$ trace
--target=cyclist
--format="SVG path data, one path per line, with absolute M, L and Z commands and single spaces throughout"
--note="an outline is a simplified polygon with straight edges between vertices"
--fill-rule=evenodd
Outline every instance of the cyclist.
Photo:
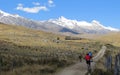
M 91 56 L 90 58 L 89 53 L 87 53 L 85 57 L 86 63 L 89 71 L 91 66 L 91 60 L 90 62 Z

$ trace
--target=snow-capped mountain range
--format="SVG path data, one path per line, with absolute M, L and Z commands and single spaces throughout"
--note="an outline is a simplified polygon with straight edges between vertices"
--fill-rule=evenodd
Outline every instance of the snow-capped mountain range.
M 90 23 L 85 21 L 83 21 L 71 20 L 66 18 L 62 16 L 60 18 L 56 19 L 52 19 L 45 21 L 37 21 L 31 20 L 15 14 L 15 15 L 7 13 L 1 10 L 0 11 L 0 22 L 7 24 L 19 25 L 24 26 L 29 28 L 33 28 L 34 29 L 47 31 L 51 32 L 62 33 L 70 33 L 74 34 L 87 33 L 102 33 L 113 32 L 120 31 L 119 29 L 114 28 L 110 27 L 106 27 L 99 23 L 98 21 L 94 20 Z
M 78 27 L 84 28 L 93 29 L 93 30 L 98 29 L 98 30 L 103 28 L 106 29 L 113 31 L 118 31 L 118 29 L 110 27 L 106 27 L 100 24 L 98 21 L 94 20 L 90 23 L 89 23 L 85 21 L 83 21 L 71 20 L 64 18 L 66 17 L 61 16 L 61 17 L 55 20 L 49 20 L 49 22 L 53 22 L 54 23 L 62 26 L 65 27 L 72 29 L 73 29 L 77 26 Z

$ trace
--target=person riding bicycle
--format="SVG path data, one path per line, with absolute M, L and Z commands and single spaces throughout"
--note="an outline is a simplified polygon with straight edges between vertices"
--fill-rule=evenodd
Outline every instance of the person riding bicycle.
M 79 58 L 80 62 L 82 62 L 82 55 L 80 53 Z
M 88 55 L 90 54 L 88 52 L 85 57 L 86 63 L 88 67 L 88 69 L 90 69 L 91 63 L 90 59 L 92 58 Z

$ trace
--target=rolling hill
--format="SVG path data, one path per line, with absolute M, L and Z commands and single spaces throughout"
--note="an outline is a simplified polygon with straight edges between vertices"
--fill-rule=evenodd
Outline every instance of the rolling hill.
M 107 42 L 113 44 L 115 46 L 116 46 L 120 47 L 120 33 L 119 32 L 117 33 L 111 33 L 99 36 L 94 39 L 101 41 L 102 42 Z

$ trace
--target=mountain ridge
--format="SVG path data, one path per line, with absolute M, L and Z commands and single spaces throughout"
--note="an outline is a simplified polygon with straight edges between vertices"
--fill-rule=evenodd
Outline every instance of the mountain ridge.
M 34 29 L 46 31 L 48 32 L 59 33 L 63 34 L 68 32 L 69 33 L 75 34 L 86 33 L 94 34 L 98 33 L 102 34 L 110 32 L 114 32 L 118 31 L 116 32 L 120 31 L 119 29 L 117 29 L 110 27 L 106 27 L 99 23 L 98 21 L 94 20 L 90 23 L 85 21 L 83 21 L 71 20 L 66 18 L 62 16 L 57 19 L 52 19 L 45 21 L 36 21 L 25 18 L 16 14 L 10 14 L 5 12 L 1 10 L 0 11 L 0 21 L 1 23 L 10 24 L 23 26 Z
M 99 23 L 98 21 L 94 20 L 90 23 L 86 21 L 77 21 L 77 20 L 71 20 L 64 17 L 62 16 L 57 19 L 55 19 L 55 20 L 53 19 L 53 20 L 49 20 L 49 22 L 52 22 L 58 24 L 58 25 L 62 25 L 62 26 L 68 26 L 70 29 L 74 28 L 76 25 L 84 28 L 84 27 L 95 27 L 97 26 L 102 28 L 108 29 L 108 30 L 111 30 L 111 31 L 118 31 L 120 29 L 112 28 L 112 27 L 106 27 Z M 67 24 L 65 25 L 65 24 Z M 68 25 L 69 25 L 69 26 Z

